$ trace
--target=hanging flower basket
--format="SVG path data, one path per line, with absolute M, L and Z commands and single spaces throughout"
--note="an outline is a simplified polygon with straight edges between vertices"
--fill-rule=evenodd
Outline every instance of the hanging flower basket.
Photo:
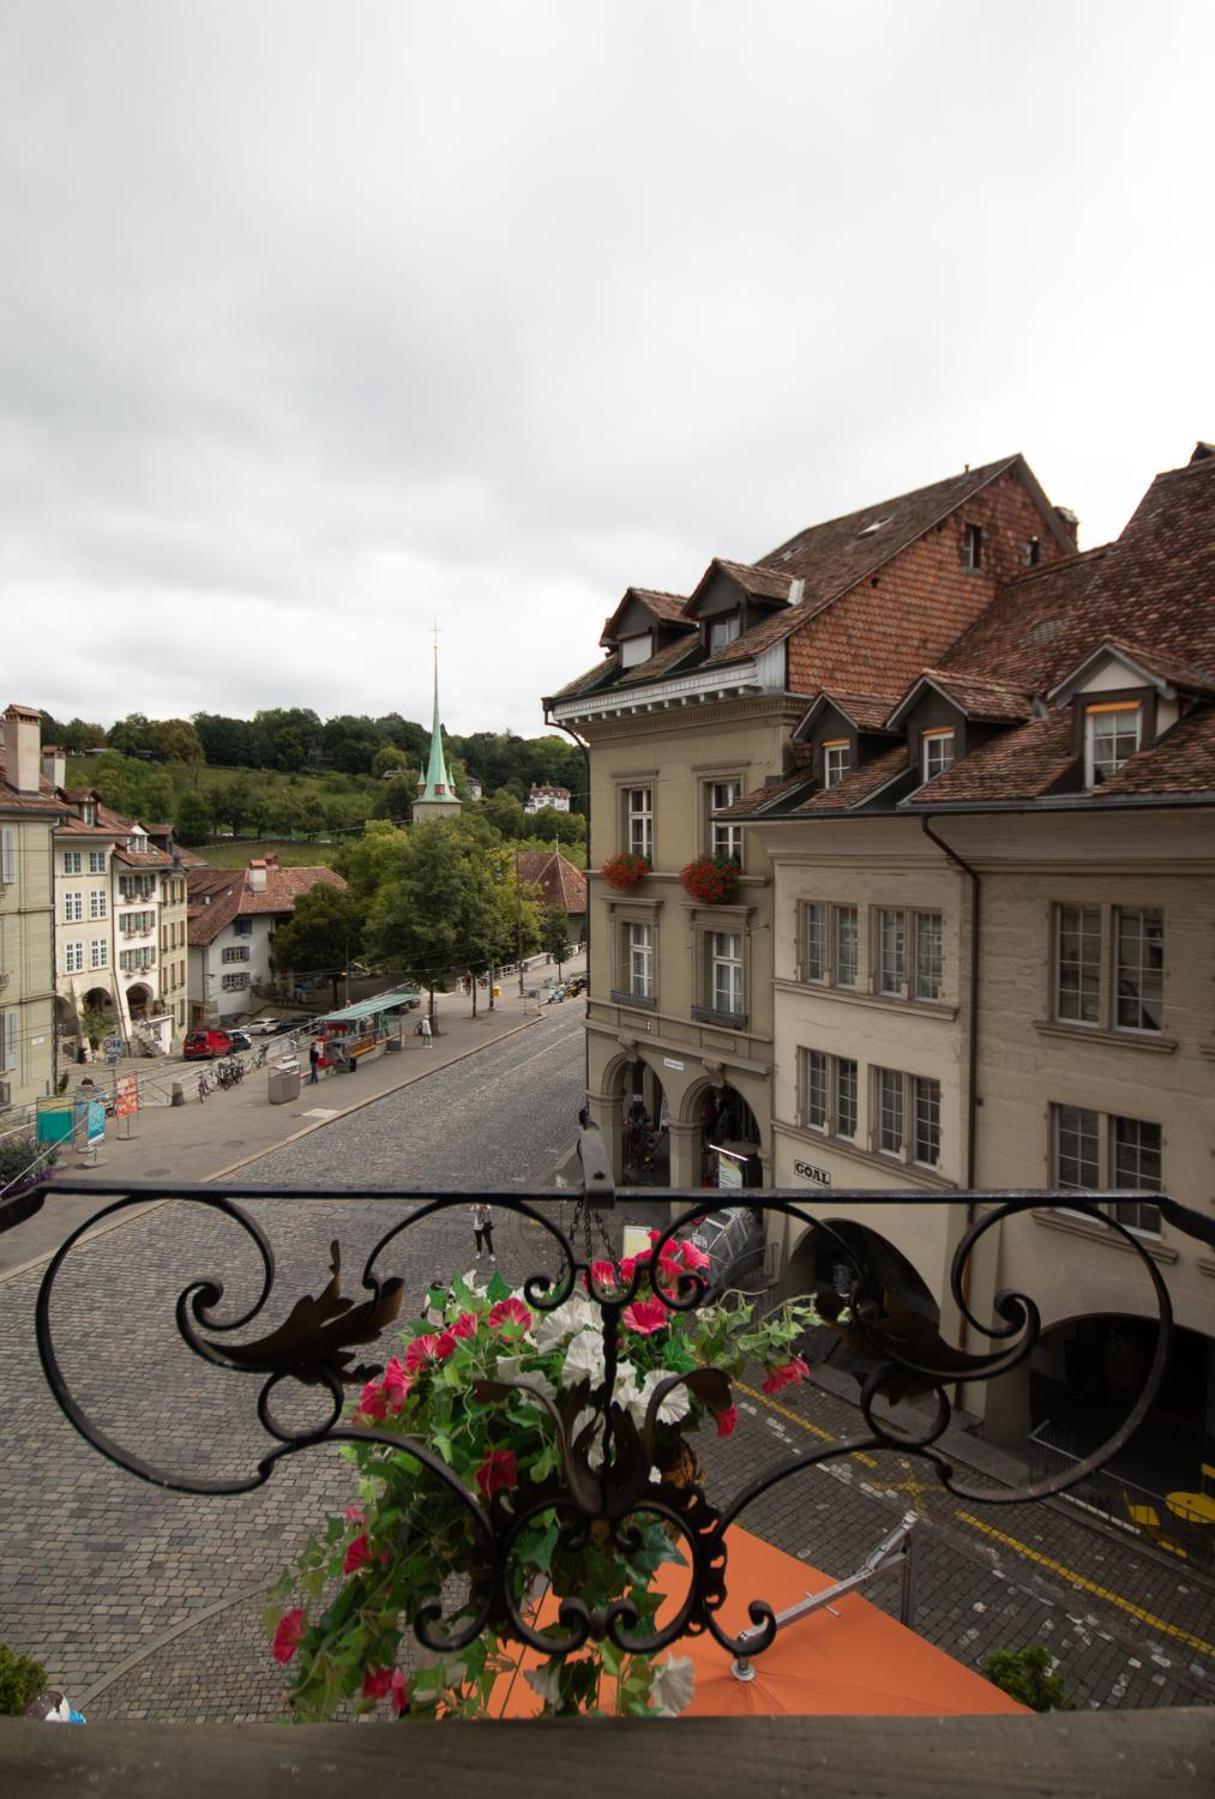
M 601 868 L 601 875 L 609 885 L 621 891 L 628 891 L 650 872 L 650 862 L 644 857 L 629 853 L 621 853 L 609 859 Z
M 705 1506 L 691 1433 L 733 1434 L 737 1420 L 731 1386 L 753 1362 L 763 1366 L 765 1391 L 778 1391 L 810 1374 L 793 1349 L 815 1312 L 811 1302 L 795 1301 L 759 1321 L 748 1304 L 677 1309 L 691 1284 L 706 1277 L 710 1259 L 693 1241 L 660 1241 L 652 1230 L 650 1248 L 620 1261 L 594 1261 L 564 1302 L 546 1311 L 511 1290 L 498 1272 L 486 1288 L 470 1275 L 428 1292 L 429 1312 L 405 1329 L 396 1355 L 363 1387 L 347 1423 L 374 1434 L 347 1446 L 358 1490 L 345 1512 L 325 1520 L 273 1590 L 264 1618 L 275 1660 L 291 1667 L 290 1705 L 299 1721 L 329 1718 L 342 1705 L 420 1717 L 485 1715 L 497 1680 L 512 1672 L 523 1620 L 534 1620 L 540 1589 L 602 1609 L 624 1600 L 637 1609 L 633 1632 L 654 1631 L 660 1601 L 651 1584 L 661 1563 L 686 1559 Z M 526 1678 L 551 1714 L 610 1709 L 629 1714 L 672 1713 L 691 1698 L 690 1663 L 615 1646 L 600 1633 L 583 1643 L 564 1614 L 533 1642 L 551 1652 Z M 621 1302 L 610 1402 L 601 1298 Z M 410 1668 L 407 1639 L 416 1629 L 430 1651 Z M 497 1575 L 487 1525 L 503 1547 Z
M 682 884 L 691 897 L 699 903 L 710 905 L 727 902 L 734 897 L 740 872 L 738 863 L 731 858 L 719 857 L 709 858 L 703 857 L 686 865 L 681 872 Z

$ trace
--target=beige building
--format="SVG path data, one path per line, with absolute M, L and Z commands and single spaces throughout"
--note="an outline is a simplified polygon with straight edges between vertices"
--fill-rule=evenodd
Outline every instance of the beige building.
M 1022 458 L 1013 457 L 805 530 L 753 565 L 714 560 L 688 597 L 631 587 L 603 629 L 605 660 L 546 702 L 550 720 L 589 745 L 591 772 L 590 908 L 592 953 L 588 1024 L 589 1106 L 607 1136 L 618 1178 L 683 1185 L 772 1183 L 774 1166 L 772 1091 L 776 1052 L 773 873 L 764 839 L 724 813 L 757 786 L 775 803 L 805 759 L 805 747 L 790 739 L 820 689 L 884 696 L 883 717 L 925 660 L 943 653 L 1018 571 L 1059 561 L 1074 550 L 1074 520 L 1049 504 Z M 733 893 L 712 903 L 694 896 L 680 876 L 696 860 L 738 863 Z M 605 876 L 603 866 L 619 855 L 634 857 L 635 885 L 622 889 Z M 842 750 L 832 745 L 831 768 L 842 773 Z
M 990 1319 L 999 1291 L 1027 1292 L 1041 1310 L 1044 1338 L 1028 1365 L 967 1397 L 992 1434 L 1018 1440 L 1032 1424 L 1063 1446 L 1127 1410 L 1151 1359 L 1157 1298 L 1137 1245 L 1166 1283 L 1181 1331 L 1159 1419 L 1180 1441 L 1215 1437 L 1215 1253 L 1171 1226 L 1150 1197 L 1160 1191 L 1211 1218 L 1215 1207 L 1215 460 L 1202 446 L 1190 466 L 1158 478 L 1117 543 L 1012 584 L 935 668 L 922 670 L 892 707 L 819 696 L 796 727 L 806 769 L 773 800 L 757 791 L 738 809 L 774 864 L 774 1181 L 797 1189 L 901 1298 L 938 1316 L 945 1341 L 982 1354 L 990 1342 L 963 1322 L 950 1285 L 952 1256 L 965 1219 L 915 1201 L 928 1188 L 1053 1189 L 1076 1194 L 1075 1202 L 1036 1208 L 988 1233 L 970 1271 L 970 1307 Z M 832 1283 L 839 1251 L 800 1223 L 784 1222 L 780 1249 L 788 1288 Z M 847 1190 L 890 1191 L 890 1205 L 850 1205 Z M 1099 1201 L 1097 1217 L 1082 1214 L 1086 1194 L 1135 1194 Z M 848 767 L 836 776 L 826 751 L 843 746 Z
M 61 809 L 40 767 L 40 713 L 30 708 L 11 704 L 4 715 L 4 735 L 0 753 L 0 1129 L 7 1113 L 20 1117 L 22 1110 L 54 1091 L 56 1072 L 54 998 L 53 832 Z

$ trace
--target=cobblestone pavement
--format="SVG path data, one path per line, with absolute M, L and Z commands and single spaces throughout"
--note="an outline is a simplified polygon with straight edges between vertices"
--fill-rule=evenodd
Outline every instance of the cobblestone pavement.
M 260 1631 L 261 1594 L 324 1512 L 345 1505 L 351 1474 L 335 1451 L 311 1451 L 282 1466 L 264 1489 L 238 1498 L 180 1496 L 140 1482 L 105 1463 L 76 1436 L 45 1393 L 33 1348 L 32 1314 L 39 1269 L 0 1284 L 0 1384 L 6 1416 L 6 1454 L 0 1462 L 0 1615 L 6 1640 L 37 1655 L 89 1716 L 240 1721 L 277 1715 L 282 1683 Z M 1215 1682 L 1215 1595 L 1056 1505 L 991 1509 L 952 1498 L 910 1456 L 847 1457 L 779 1484 L 756 1502 L 742 1522 L 786 1550 L 837 1576 L 850 1572 L 909 1507 L 917 1511 L 917 1630 L 966 1663 L 979 1664 L 992 1647 L 1047 1642 L 1078 1702 L 1098 1707 L 1209 1701 Z M 258 1383 L 208 1368 L 177 1339 L 170 1301 L 189 1279 L 214 1273 L 227 1283 L 219 1314 L 234 1317 L 255 1295 L 253 1256 L 234 1226 L 210 1210 L 170 1203 L 83 1248 L 62 1276 L 53 1316 L 65 1371 L 83 1402 L 115 1437 L 169 1466 L 216 1478 L 246 1476 L 264 1442 L 252 1409 Z M 572 1012 L 542 1042 L 534 1032 L 498 1045 L 262 1159 L 240 1177 L 268 1185 L 331 1181 L 445 1187 L 544 1180 L 569 1143 L 583 1077 L 578 1019 Z M 862 1433 L 860 1415 L 843 1398 L 816 1385 L 772 1398 L 743 1391 L 736 1436 L 700 1444 L 710 1492 L 721 1501 L 779 1457 Z M 248 1207 L 277 1246 L 281 1297 L 319 1290 L 335 1234 L 350 1277 L 385 1226 L 384 1205 L 371 1200 L 286 1202 L 269 1197 Z M 462 1207 L 398 1238 L 390 1263 L 406 1277 L 407 1304 L 439 1273 L 471 1264 L 471 1225 Z M 504 1275 L 515 1283 L 538 1267 L 538 1228 L 501 1212 L 497 1247 Z M 897 1611 L 897 1576 L 869 1588 L 874 1602 Z M 821 1613 L 798 1628 L 829 1631 L 835 1620 Z

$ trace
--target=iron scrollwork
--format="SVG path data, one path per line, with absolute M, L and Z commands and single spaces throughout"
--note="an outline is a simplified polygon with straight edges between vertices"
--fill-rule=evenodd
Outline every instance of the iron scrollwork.
M 592 1142 L 586 1155 L 587 1188 L 570 1225 L 568 1193 L 446 1193 L 297 1189 L 275 1191 L 73 1183 L 73 1191 L 117 1197 L 67 1238 L 46 1269 L 36 1304 L 36 1339 L 47 1383 L 65 1416 L 92 1448 L 128 1473 L 171 1491 L 212 1496 L 246 1494 L 265 1484 L 285 1458 L 328 1443 L 366 1442 L 410 1456 L 459 1502 L 471 1530 L 469 1604 L 455 1630 L 443 1633 L 438 1597 L 411 1620 L 418 1639 L 434 1650 L 458 1650 L 487 1628 L 553 1656 L 570 1655 L 591 1637 L 608 1639 L 630 1653 L 653 1653 L 689 1633 L 708 1631 L 732 1653 L 754 1657 L 772 1642 L 778 1626 L 773 1608 L 759 1596 L 749 1602 L 750 1631 L 733 1638 L 718 1621 L 728 1586 L 728 1533 L 761 1495 L 801 1472 L 860 1451 L 891 1450 L 926 1461 L 945 1490 L 972 1503 L 1009 1506 L 1065 1492 L 1116 1455 L 1146 1417 L 1165 1377 L 1174 1330 L 1171 1296 L 1155 1262 L 1137 1237 L 1104 1207 L 1125 1193 L 1087 1198 L 1032 1192 L 917 1197 L 918 1205 L 965 1203 L 970 1221 L 951 1260 L 950 1289 L 960 1317 L 993 1347 L 982 1355 L 945 1343 L 934 1324 L 877 1283 L 848 1237 L 810 1212 L 797 1193 L 756 1190 L 738 1202 L 811 1228 L 848 1274 L 847 1292 L 819 1291 L 820 1315 L 866 1372 L 859 1396 L 863 1433 L 815 1447 L 748 1481 L 725 1504 L 710 1504 L 694 1464 L 690 1478 L 653 1477 L 655 1419 L 667 1394 L 683 1381 L 701 1398 L 721 1402 L 725 1376 L 708 1367 L 659 1383 L 640 1427 L 616 1399 L 621 1314 L 638 1295 L 641 1270 L 605 1289 L 596 1275 L 592 1219 L 601 1235 L 613 1196 Z M 604 1354 L 603 1380 L 572 1387 L 558 1400 L 531 1388 L 553 1423 L 561 1451 L 556 1473 L 483 1498 L 464 1484 L 426 1441 L 350 1421 L 345 1389 L 382 1373 L 381 1364 L 358 1359 L 400 1313 L 405 1281 L 378 1271 L 392 1244 L 436 1215 L 482 1200 L 537 1225 L 556 1253 L 556 1272 L 532 1272 L 521 1286 L 528 1306 L 552 1313 L 580 1289 L 600 1313 Z M 256 1251 L 261 1275 L 254 1301 L 232 1317 L 222 1317 L 225 1283 L 214 1276 L 191 1279 L 175 1300 L 176 1327 L 191 1352 L 217 1369 L 262 1378 L 256 1414 L 270 1445 L 247 1475 L 226 1479 L 177 1474 L 119 1444 L 91 1418 L 70 1389 L 56 1349 L 50 1316 L 56 1283 L 75 1246 L 100 1220 L 164 1197 L 207 1209 L 233 1222 Z M 1051 1204 L 1062 1204 L 1107 1228 L 1139 1259 L 1156 1304 L 1156 1345 L 1142 1388 L 1121 1426 L 1096 1450 L 1069 1469 L 1015 1490 L 968 1485 L 940 1444 L 955 1412 L 950 1386 L 997 1378 L 1024 1364 L 1041 1336 L 1041 1313 L 1030 1295 L 1008 1292 L 996 1295 L 994 1320 L 983 1322 L 969 1303 L 969 1271 L 978 1245 L 1006 1219 Z M 563 1543 L 572 1550 L 593 1531 L 626 1548 L 638 1514 L 656 1517 L 680 1545 L 690 1568 L 686 1594 L 663 1626 L 645 1629 L 627 1599 L 595 1609 L 574 1596 L 561 1600 L 558 1635 L 538 1632 L 512 1586 L 511 1559 L 521 1533 L 541 1511 L 560 1519 Z M 362 1271 L 360 1301 L 343 1295 L 340 1246 L 331 1244 L 330 1279 L 320 1292 L 296 1300 L 283 1322 L 251 1341 L 236 1338 L 266 1316 L 276 1281 L 270 1239 L 240 1201 L 375 1199 L 406 1210 L 375 1244 Z M 656 1237 L 654 1257 L 721 1205 L 722 1196 L 647 1190 L 644 1197 L 678 1213 Z M 274 1399 L 287 1382 L 328 1394 L 324 1415 L 305 1426 L 290 1426 L 276 1413 Z M 710 1289 L 702 1274 L 688 1271 L 652 1290 L 673 1315 L 704 1304 Z M 1151 1197 L 1171 1226 L 1215 1246 L 1215 1223 L 1165 1196 Z M 913 1397 L 932 1400 L 930 1418 L 914 1426 L 892 1420 L 886 1408 Z M 835 1193 L 834 1206 L 888 1203 L 889 1194 Z M 505 1399 L 521 1382 L 482 1383 L 481 1399 Z

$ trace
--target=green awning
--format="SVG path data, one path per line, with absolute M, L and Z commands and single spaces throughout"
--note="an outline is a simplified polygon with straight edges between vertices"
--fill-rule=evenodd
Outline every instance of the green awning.
M 408 1004 L 410 1000 L 419 997 L 418 989 L 414 988 L 398 988 L 369 999 L 363 1000 L 321 1016 L 315 1021 L 319 1024 L 361 1022 L 383 1012 L 395 1010 Z

